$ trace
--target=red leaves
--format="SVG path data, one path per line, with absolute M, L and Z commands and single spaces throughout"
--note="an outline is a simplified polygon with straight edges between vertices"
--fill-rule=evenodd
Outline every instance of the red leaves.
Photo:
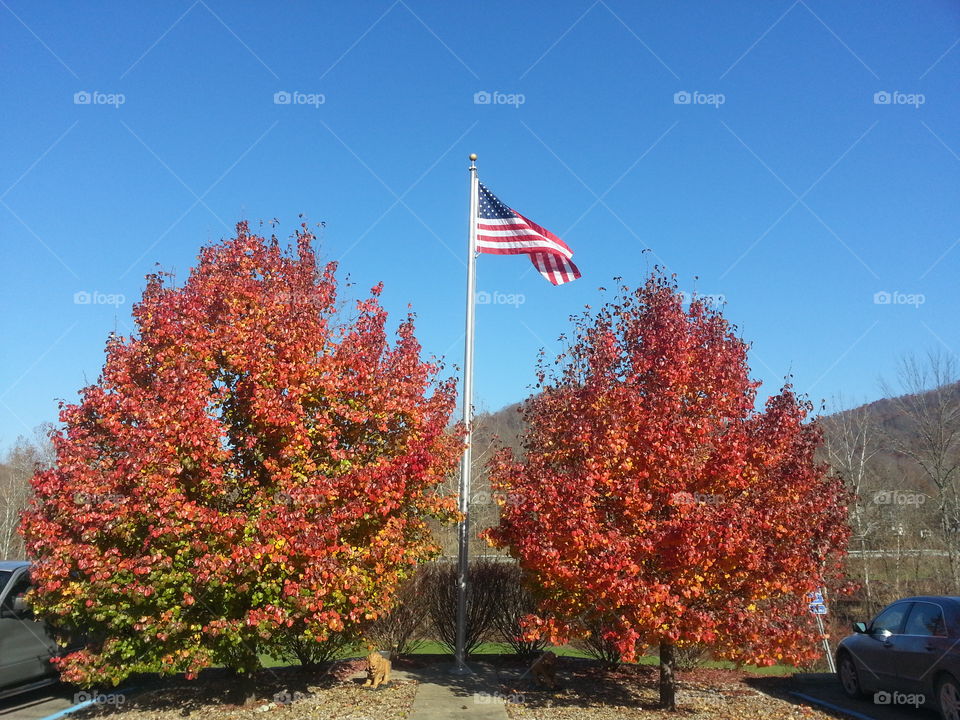
M 305 226 L 297 235 L 293 257 L 240 223 L 235 238 L 202 249 L 197 267 L 182 286 L 172 286 L 164 274 L 150 276 L 142 299 L 133 312 L 139 335 L 109 341 L 102 379 L 82 391 L 80 404 L 62 406 L 63 433 L 56 439 L 57 467 L 34 478 L 36 501 L 22 523 L 31 556 L 37 560 L 37 609 L 65 616 L 92 635 L 123 638 L 99 649 L 71 656 L 72 678 L 95 678 L 103 668 L 116 668 L 115 678 L 129 671 L 193 672 L 212 663 L 232 664 L 245 648 L 263 646 L 263 637 L 325 637 L 329 631 L 351 632 L 392 593 L 411 567 L 432 553 L 426 517 L 451 517 L 452 503 L 437 491 L 461 454 L 459 435 L 446 429 L 456 401 L 454 381 L 438 379 L 439 364 L 421 361 L 411 316 L 404 321 L 391 345 L 377 285 L 347 323 L 338 314 L 334 263 L 318 269 Z M 163 635 L 162 649 L 150 639 Z
M 817 650 L 803 602 L 806 591 L 834 579 L 848 533 L 844 492 L 812 459 L 821 436 L 816 425 L 805 421 L 811 406 L 795 397 L 789 385 L 767 401 L 764 412 L 753 409 L 758 383 L 748 378 L 747 347 L 720 314 L 694 301 L 687 311 L 671 280 L 655 273 L 644 287 L 574 319 L 572 347 L 552 374 L 542 359 L 538 373 L 545 388 L 523 407 L 529 427 L 521 463 L 505 450 L 490 463 L 495 489 L 514 500 L 501 506 L 501 526 L 488 532 L 490 541 L 515 553 L 541 590 L 544 628 L 576 627 L 611 633 L 627 658 L 643 645 L 666 640 L 710 643 L 720 655 L 754 662 L 804 658 Z

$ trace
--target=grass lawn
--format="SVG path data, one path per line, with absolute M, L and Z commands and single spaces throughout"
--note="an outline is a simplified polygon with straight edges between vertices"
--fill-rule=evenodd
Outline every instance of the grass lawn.
M 739 668 L 744 672 L 760 676 L 779 676 L 793 674 L 801 669 L 788 665 L 776 665 L 765 667 L 745 665 Z M 507 643 L 482 643 L 472 656 L 495 655 L 509 655 L 513 653 L 512 648 Z M 431 641 L 425 641 L 414 651 L 413 655 L 445 655 L 450 653 L 443 644 Z M 549 648 L 559 656 L 586 658 L 592 657 L 586 652 L 568 645 Z M 738 669 L 733 662 L 722 660 L 709 660 L 701 663 L 697 667 L 713 669 Z M 288 666 L 295 663 L 276 659 L 268 655 L 259 656 L 264 667 L 268 668 Z M 361 648 L 345 649 L 337 658 L 338 659 L 363 656 L 366 652 Z M 656 665 L 660 662 L 656 654 L 639 657 L 635 664 L 643 665 Z
M 786 665 L 778 665 L 763 667 L 746 665 L 739 668 L 745 672 L 762 676 L 766 675 L 771 676 L 787 675 L 798 671 L 797 667 Z M 482 643 L 472 656 L 493 655 L 508 655 L 513 653 L 512 649 L 507 643 Z M 431 641 L 426 641 L 415 650 L 413 654 L 445 655 L 450 653 L 444 645 Z M 591 657 L 588 653 L 569 645 L 549 648 L 559 656 L 587 658 Z M 732 662 L 721 660 L 710 660 L 702 663 L 698 667 L 717 669 L 735 669 L 736 665 Z M 659 661 L 658 655 L 647 655 L 639 658 L 636 664 L 649 665 L 657 665 Z M 361 651 L 345 652 L 343 657 L 356 657 Z M 268 667 L 287 664 L 274 661 L 272 665 L 264 665 Z

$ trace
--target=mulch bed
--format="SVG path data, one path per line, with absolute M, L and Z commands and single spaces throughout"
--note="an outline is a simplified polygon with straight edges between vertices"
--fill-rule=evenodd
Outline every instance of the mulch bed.
M 678 713 L 668 714 L 658 708 L 658 668 L 646 665 L 626 665 L 614 671 L 602 669 L 593 661 L 576 658 L 559 658 L 557 676 L 561 687 L 555 691 L 538 687 L 526 673 L 529 665 L 507 656 L 483 656 L 482 660 L 495 666 L 501 680 L 498 701 L 503 703 L 511 720 L 725 720 L 825 720 L 841 717 L 791 701 L 787 693 L 794 685 L 789 677 L 761 677 L 741 671 L 703 668 L 678 674 Z M 401 719 L 409 715 L 417 689 L 416 681 L 394 678 L 389 685 L 375 691 L 361 687 L 365 660 L 340 661 L 312 671 L 298 668 L 264 669 L 257 674 L 251 693 L 233 675 L 217 670 L 204 671 L 197 680 L 189 681 L 179 678 L 133 680 L 129 684 L 140 689 L 122 697 L 106 689 L 99 692 L 99 702 L 70 716 L 78 720 L 274 720 L 342 720 Z M 415 669 L 450 664 L 450 656 L 422 656 L 396 661 L 396 669 Z M 252 693 L 254 699 L 243 702 L 242 697 Z
M 134 681 L 129 684 L 140 688 L 123 697 L 110 690 L 90 691 L 99 698 L 96 703 L 71 715 L 78 720 L 108 717 L 112 720 L 238 720 L 290 720 L 302 718 L 313 720 L 366 720 L 373 718 L 404 718 L 409 714 L 416 691 L 416 681 L 393 679 L 389 685 L 373 690 L 360 686 L 364 677 L 355 677 L 366 669 L 364 660 L 341 661 L 310 672 L 299 668 L 265 669 L 256 674 L 251 700 L 243 701 L 249 690 L 234 677 L 220 671 L 204 671 L 197 680 L 169 679 L 141 683 Z
M 652 666 L 628 665 L 613 671 L 601 669 L 595 663 L 567 658 L 559 658 L 557 678 L 561 687 L 557 690 L 538 688 L 529 677 L 517 677 L 504 683 L 500 691 L 510 718 L 517 720 L 661 720 L 668 717 L 683 720 L 834 720 L 839 716 L 793 702 L 786 693 L 792 685 L 789 678 L 763 678 L 741 671 L 704 668 L 678 673 L 677 714 L 668 714 L 659 708 L 658 669 Z

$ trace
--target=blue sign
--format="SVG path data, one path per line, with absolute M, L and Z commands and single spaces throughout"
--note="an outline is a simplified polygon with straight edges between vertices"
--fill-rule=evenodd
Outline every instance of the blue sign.
M 821 591 L 817 591 L 808 595 L 809 605 L 809 612 L 816 615 L 824 615 L 828 614 L 827 607 Z

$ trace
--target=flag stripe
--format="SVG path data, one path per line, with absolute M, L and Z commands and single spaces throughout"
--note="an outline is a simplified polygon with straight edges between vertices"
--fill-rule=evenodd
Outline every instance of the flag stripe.
M 495 254 L 516 254 L 539 250 L 556 253 L 568 258 L 573 255 L 570 251 L 558 249 L 553 245 L 531 236 L 524 236 L 531 239 L 523 239 L 498 241 L 486 238 L 477 242 L 479 252 L 487 252 Z
M 545 249 L 552 250 L 570 258 L 573 253 L 569 248 L 528 230 L 511 230 L 509 231 L 480 231 L 477 238 L 482 237 L 484 242 L 488 243 L 492 246 L 501 245 L 510 245 L 516 241 L 534 242 Z

